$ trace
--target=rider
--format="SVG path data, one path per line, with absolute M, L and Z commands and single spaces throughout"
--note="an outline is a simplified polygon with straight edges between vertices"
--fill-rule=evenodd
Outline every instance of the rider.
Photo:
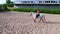
M 37 19 L 40 15 L 40 12 L 41 11 L 37 10 L 36 16 L 34 20 L 35 23 L 36 17 Z
M 40 15 L 40 13 L 38 9 L 37 11 L 36 17 L 37 19 Z

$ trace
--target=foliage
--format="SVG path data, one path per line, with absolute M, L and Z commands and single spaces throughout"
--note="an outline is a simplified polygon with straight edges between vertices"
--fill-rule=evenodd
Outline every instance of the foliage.
M 36 12 L 37 8 L 11 8 L 13 9 L 10 8 L 11 11 L 15 11 L 24 12 Z M 39 9 L 41 13 L 45 13 L 54 14 L 60 14 L 60 10 L 58 9 Z
M 7 11 L 8 9 L 6 5 L 7 4 L 0 4 L 0 12 L 3 11 Z
M 6 0 L 7 7 L 13 7 L 13 2 L 10 0 Z

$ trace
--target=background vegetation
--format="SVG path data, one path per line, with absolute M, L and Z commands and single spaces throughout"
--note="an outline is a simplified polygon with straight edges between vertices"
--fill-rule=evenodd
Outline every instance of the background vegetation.
M 0 4 L 0 12 L 3 12 L 11 10 L 7 8 L 9 7 L 13 7 L 13 2 L 10 1 L 12 0 L 6 0 L 6 4 Z
M 6 4 L 0 4 L 0 12 L 4 11 L 8 11 L 10 9 L 8 9 Z
M 10 1 L 12 0 L 6 0 L 6 4 L 0 4 L 0 12 L 10 11 L 14 11 L 23 12 L 36 12 L 37 8 L 13 8 L 13 2 Z M 60 14 L 60 9 L 47 9 L 41 8 L 39 9 L 41 13 L 45 13 L 54 14 Z
M 10 6 L 9 10 L 12 11 L 24 12 L 36 12 L 37 10 L 37 8 L 11 8 Z M 41 13 L 45 13 L 54 14 L 60 14 L 60 9 L 40 9 L 42 8 L 39 9 Z

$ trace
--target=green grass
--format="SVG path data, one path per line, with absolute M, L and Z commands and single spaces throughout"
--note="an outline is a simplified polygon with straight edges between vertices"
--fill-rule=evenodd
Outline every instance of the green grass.
M 24 12 L 36 12 L 37 8 L 11 8 L 10 6 L 9 10 L 12 11 Z M 40 12 L 43 13 L 54 14 L 60 14 L 60 9 L 43 9 L 39 8 Z

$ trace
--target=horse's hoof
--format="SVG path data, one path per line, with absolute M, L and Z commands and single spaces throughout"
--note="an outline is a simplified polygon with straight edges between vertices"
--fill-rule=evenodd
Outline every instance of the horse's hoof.
M 36 23 L 36 21 L 33 22 Z
M 35 20 L 34 23 L 36 23 Z
M 40 21 L 39 22 L 40 24 Z
M 43 23 L 45 23 L 44 21 Z

